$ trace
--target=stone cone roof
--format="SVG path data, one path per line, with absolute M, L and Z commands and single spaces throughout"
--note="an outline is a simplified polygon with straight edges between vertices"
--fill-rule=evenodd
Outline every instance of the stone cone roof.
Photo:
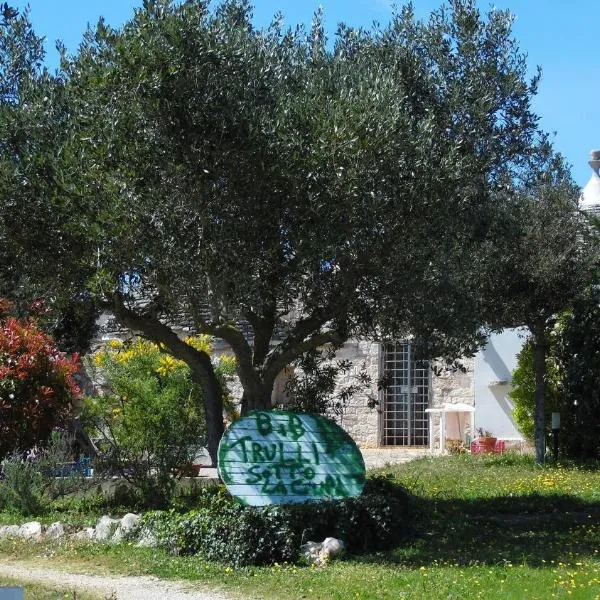
M 590 179 L 584 188 L 580 197 L 579 204 L 580 209 L 587 212 L 600 215 L 600 151 L 596 150 L 592 150 L 590 154 L 590 159 L 589 164 L 593 171 Z

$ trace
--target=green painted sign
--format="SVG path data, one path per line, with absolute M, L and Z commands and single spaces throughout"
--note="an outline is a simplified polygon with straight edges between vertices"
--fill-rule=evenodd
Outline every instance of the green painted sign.
M 284 411 L 255 411 L 234 422 L 225 433 L 219 445 L 218 460 L 219 475 L 233 496 L 248 505 L 260 506 L 272 504 L 299 503 L 324 499 L 336 499 L 359 495 L 362 491 L 365 481 L 365 467 L 363 458 L 353 439 L 339 426 L 325 417 Z

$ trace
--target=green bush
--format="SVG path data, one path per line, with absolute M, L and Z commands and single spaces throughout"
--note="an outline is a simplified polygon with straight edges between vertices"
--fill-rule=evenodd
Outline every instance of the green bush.
M 513 416 L 519 429 L 527 440 L 534 443 L 535 384 L 534 359 L 534 350 L 532 340 L 527 339 L 517 357 L 517 367 L 512 374 L 512 388 L 509 395 L 514 405 Z M 560 324 L 550 340 L 550 345 L 546 363 L 546 392 L 544 405 L 545 411 L 546 434 L 550 435 L 551 413 L 557 411 L 560 404 L 561 392 L 561 370 L 555 356 L 555 347 L 557 338 L 560 334 Z
M 105 395 L 85 398 L 83 419 L 92 438 L 96 439 L 100 452 L 94 467 L 101 473 L 118 474 L 127 480 L 134 489 L 141 506 L 161 508 L 168 505 L 181 469 L 192 460 L 205 435 L 205 427 L 202 391 L 192 380 L 187 365 L 162 352 L 158 346 L 140 339 L 128 345 L 113 341 L 92 357 L 88 364 L 97 380 L 105 385 L 110 392 Z
M 11 455 L 4 460 L 2 466 L 3 479 L 0 483 L 0 510 L 18 513 L 25 516 L 42 514 L 47 503 L 47 499 L 44 493 L 46 478 L 35 465 L 26 461 L 19 455 Z
M 575 302 L 571 313 L 566 316 L 556 353 L 558 359 L 562 367 L 562 381 L 564 391 L 560 408 L 561 418 L 561 437 L 563 453 L 570 458 L 578 460 L 600 460 L 600 289 L 594 287 Z
M 73 437 L 57 432 L 53 432 L 48 445 L 36 453 L 35 457 L 25 458 L 23 454 L 13 454 L 2 461 L 3 478 L 0 482 L 0 510 L 15 512 L 25 516 L 38 516 L 43 514 L 53 502 L 70 494 L 85 492 L 91 484 L 84 476 L 83 472 L 71 469 L 72 457 Z
M 300 545 L 308 541 L 321 541 L 326 537 L 336 537 L 344 540 L 350 552 L 369 552 L 393 547 L 413 533 L 411 526 L 416 508 L 411 498 L 405 491 L 381 477 L 369 482 L 361 497 L 315 503 L 250 507 L 239 504 L 222 488 L 207 489 L 199 500 L 200 506 L 195 510 L 181 515 L 174 512 L 152 512 L 144 516 L 142 525 L 155 533 L 161 545 L 176 554 L 201 554 L 205 558 L 237 566 L 270 564 L 276 562 L 298 562 Z
M 561 416 L 560 442 L 562 455 L 575 460 L 598 460 L 600 456 L 600 290 L 592 288 L 574 302 L 572 310 L 561 314 L 549 338 L 546 366 L 546 386 L 545 409 L 546 435 L 550 434 L 551 412 L 559 412 Z M 527 439 L 533 440 L 535 379 L 533 361 L 533 347 L 531 341 L 527 341 L 519 354 L 517 368 L 513 373 L 513 389 L 509 394 L 515 405 L 513 413 L 517 424 Z
M 111 340 L 87 361 L 87 369 L 99 385 L 107 390 L 107 394 L 85 398 L 82 419 L 91 438 L 95 440 L 100 451 L 94 466 L 100 474 L 120 475 L 131 485 L 123 502 L 140 509 L 163 508 L 171 504 L 177 479 L 190 473 L 191 462 L 204 443 L 206 432 L 203 395 L 200 386 L 193 382 L 189 367 L 182 361 L 174 358 L 157 345 L 142 339 L 127 343 Z M 224 355 L 215 361 L 215 371 L 224 391 L 224 409 L 230 419 L 238 416 L 227 386 L 236 371 L 235 357 Z M 207 336 L 189 337 L 185 342 L 199 350 L 211 353 L 211 338 Z

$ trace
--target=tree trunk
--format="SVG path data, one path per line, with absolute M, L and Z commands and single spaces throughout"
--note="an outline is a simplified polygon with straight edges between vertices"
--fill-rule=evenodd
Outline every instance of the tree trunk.
M 535 399 L 534 428 L 536 462 L 540 464 L 544 463 L 546 450 L 545 429 L 545 407 L 546 385 L 546 358 L 547 348 L 546 343 L 544 322 L 537 324 L 535 330 L 532 329 L 534 345 Z
M 144 336 L 156 343 L 164 344 L 171 355 L 185 362 L 190 368 L 193 381 L 202 387 L 204 399 L 204 404 L 207 432 L 207 447 L 213 466 L 217 465 L 219 443 L 224 431 L 222 389 L 214 371 L 210 357 L 206 352 L 196 350 L 179 338 L 173 330 L 158 319 L 150 315 L 137 313 L 126 306 L 120 293 L 116 293 L 113 298 L 112 312 L 120 323 L 133 330 L 142 332 Z
M 223 416 L 223 407 L 222 390 L 213 368 L 210 358 L 199 356 L 188 362 L 191 370 L 192 380 L 202 388 L 207 432 L 207 448 L 213 466 L 217 467 L 218 455 L 218 447 L 224 431 Z
M 72 423 L 71 423 L 76 442 L 83 455 L 90 458 L 96 458 L 98 455 L 98 450 L 81 423 L 80 419 L 78 417 L 73 419 Z
M 240 412 L 241 416 L 244 416 L 253 410 L 269 410 L 272 406 L 271 398 L 273 383 L 271 385 L 263 384 L 259 387 L 258 385 L 252 394 L 245 389 L 242 396 Z

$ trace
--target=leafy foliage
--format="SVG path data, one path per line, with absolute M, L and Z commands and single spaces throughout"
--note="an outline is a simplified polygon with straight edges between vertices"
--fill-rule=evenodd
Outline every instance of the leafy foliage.
M 46 481 L 43 474 L 35 465 L 23 459 L 22 455 L 17 454 L 5 458 L 2 464 L 2 478 L 0 482 L 0 506 L 3 510 L 12 511 L 25 515 L 38 515 L 42 513 L 44 508 L 43 493 Z
M 12 73 L 15 93 L 2 104 L 0 178 L 0 238 L 10 259 L 2 262 L 0 278 L 21 292 L 42 288 L 64 303 L 87 288 L 126 325 L 155 341 L 189 365 L 195 382 L 203 387 L 209 448 L 214 459 L 222 427 L 221 389 L 208 354 L 185 347 L 168 325 L 177 314 L 189 315 L 197 331 L 223 339 L 233 349 L 244 394 L 243 410 L 268 407 L 274 382 L 284 368 L 324 344 L 342 345 L 352 335 L 414 336 L 428 341 L 428 357 L 473 351 L 499 310 L 477 284 L 492 253 L 482 251 L 505 233 L 497 228 L 498 198 L 524 168 L 539 134 L 531 103 L 539 77 L 528 78 L 525 60 L 511 34 L 511 15 L 500 10 L 483 17 L 473 0 L 452 0 L 423 23 L 410 6 L 398 10 L 387 25 L 361 30 L 340 25 L 332 45 L 327 42 L 320 13 L 310 29 L 283 30 L 279 19 L 263 31 L 253 27 L 251 5 L 243 0 L 225 0 L 211 9 L 205 0 L 146 2 L 118 32 L 101 22 L 87 33 L 75 57 L 64 56 L 56 78 L 40 69 L 41 46 L 25 18 L 4 25 L 2 56 L 22 58 L 24 68 Z
M 513 416 L 522 434 L 532 443 L 535 438 L 534 425 L 535 403 L 535 390 L 536 386 L 534 364 L 534 350 L 532 340 L 528 339 L 523 346 L 517 358 L 517 367 L 512 374 L 511 390 L 509 395 L 514 405 Z M 546 359 L 546 383 L 544 408 L 545 412 L 546 439 L 550 432 L 551 413 L 557 411 L 561 403 L 562 393 L 562 375 L 560 366 L 557 362 L 555 351 L 556 338 L 560 335 L 560 330 L 555 329 L 551 338 L 553 342 Z
M 365 393 L 372 407 L 377 403 L 371 392 L 372 381 L 364 365 L 358 368 L 349 360 L 336 360 L 336 353 L 339 348 L 332 346 L 316 349 L 306 353 L 296 361 L 285 385 L 285 391 L 289 401 L 285 403 L 284 408 L 295 411 L 333 416 L 343 414 L 350 397 L 360 393 Z M 347 385 L 339 386 L 339 382 L 342 375 L 346 375 Z
M 14 453 L 8 456 L 2 461 L 0 471 L 0 510 L 17 513 L 24 516 L 40 516 L 56 501 L 74 493 L 84 493 L 91 485 L 86 479 L 84 470 L 73 462 L 73 454 L 74 438 L 61 432 L 54 432 L 46 445 L 35 452 L 30 452 L 27 456 L 22 453 Z
M 561 433 L 564 449 L 568 457 L 579 459 L 600 459 L 600 290 L 593 286 L 588 292 L 575 302 L 571 313 L 566 317 L 564 327 L 560 336 L 556 355 L 561 367 L 563 394 L 560 408 L 561 416 Z
M 598 325 L 600 317 L 600 292 L 592 286 L 575 301 L 571 310 L 560 316 L 549 337 L 548 352 L 546 360 L 546 394 L 545 399 L 546 423 L 545 436 L 550 432 L 550 412 L 559 412 L 561 416 L 561 427 L 560 434 L 561 448 L 565 456 L 577 460 L 599 459 L 600 453 L 600 401 L 596 388 L 600 374 L 600 363 L 598 359 L 600 351 Z M 524 346 L 519 356 L 517 369 L 513 373 L 513 391 L 509 394 L 515 403 L 514 416 L 522 431 L 531 440 L 533 436 L 534 416 L 535 372 L 533 362 L 533 343 L 529 340 Z
M 22 320 L 9 316 L 3 317 L 0 309 L 0 458 L 16 450 L 24 450 L 46 442 L 54 428 L 67 426 L 72 413 L 73 400 L 81 394 L 73 377 L 79 368 L 78 356 L 67 357 L 58 351 L 53 340 L 41 330 L 33 319 Z M 3 300 L 4 309 L 9 305 Z
M 567 310 L 593 280 L 599 255 L 594 233 L 584 216 L 578 210 L 578 190 L 561 156 L 554 153 L 549 144 L 545 143 L 538 147 L 527 169 L 521 172 L 515 194 L 509 193 L 494 225 L 499 235 L 492 235 L 482 249 L 489 254 L 491 269 L 481 281 L 483 301 L 495 303 L 498 322 L 503 325 L 528 326 L 532 341 L 535 382 L 534 436 L 537 462 L 543 462 L 546 448 L 546 406 L 547 357 L 551 344 L 551 333 L 560 313 Z
M 93 355 L 90 362 L 98 380 L 102 381 L 106 391 L 105 395 L 86 397 L 83 418 L 90 429 L 90 434 L 97 439 L 100 452 L 97 468 L 102 472 L 117 473 L 130 481 L 142 496 L 142 501 L 151 506 L 165 506 L 173 490 L 175 469 L 190 462 L 205 439 L 205 424 L 203 416 L 201 389 L 191 381 L 189 370 L 186 364 L 161 351 L 159 347 L 140 338 L 134 342 L 125 344 L 114 340 Z M 205 339 L 198 341 L 207 346 L 211 342 Z
M 416 515 L 416 506 L 402 489 L 381 478 L 373 478 L 361 497 L 299 505 L 277 505 L 262 507 L 247 507 L 238 503 L 222 489 L 207 489 L 200 500 L 200 507 L 183 515 L 172 512 L 155 512 L 144 515 L 143 525 L 158 536 L 160 544 L 177 554 L 201 554 L 207 559 L 238 566 L 268 564 L 299 561 L 299 545 L 309 540 L 321 540 L 329 536 L 343 538 L 351 552 L 367 552 L 388 548 L 411 535 L 410 517 Z

